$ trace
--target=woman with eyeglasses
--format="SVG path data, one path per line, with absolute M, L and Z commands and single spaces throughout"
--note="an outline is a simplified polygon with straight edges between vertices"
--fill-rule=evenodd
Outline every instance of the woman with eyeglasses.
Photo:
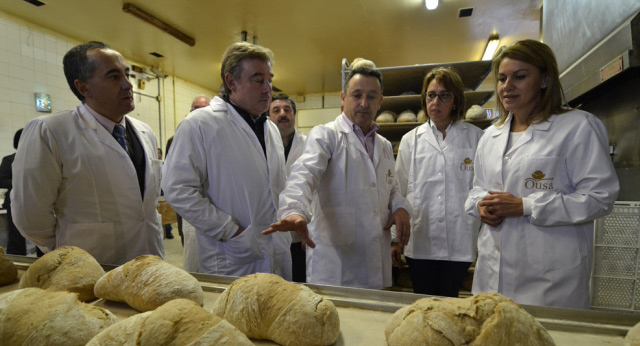
M 478 146 L 475 162 L 475 178 L 473 187 L 466 202 L 467 212 L 483 221 L 478 241 L 478 256 L 473 285 L 473 293 L 495 291 L 510 297 L 520 304 L 581 308 L 589 308 L 589 283 L 592 259 L 593 233 L 593 220 L 610 213 L 619 190 L 619 183 L 608 152 L 609 143 L 606 130 L 601 121 L 592 114 L 563 106 L 563 97 L 556 60 L 548 45 L 532 40 L 523 40 L 507 48 L 494 59 L 493 67 L 499 101 L 498 107 L 499 119 L 487 129 Z
M 483 131 L 475 126 L 461 121 L 465 111 L 464 87 L 460 77 L 452 68 L 435 68 L 425 76 L 421 96 L 422 108 L 428 118 L 427 122 L 404 135 L 401 141 L 396 162 L 396 174 L 403 194 L 412 205 L 411 226 L 412 234 L 404 251 L 415 293 L 457 297 L 467 270 L 476 257 L 476 241 L 479 222 L 464 213 L 464 202 L 472 186 L 473 172 L 473 160 L 478 142 Z M 400 250 L 395 244 L 392 249 L 395 263 L 399 263 Z

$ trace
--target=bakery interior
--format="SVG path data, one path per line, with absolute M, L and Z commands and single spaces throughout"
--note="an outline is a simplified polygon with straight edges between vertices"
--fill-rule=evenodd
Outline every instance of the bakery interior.
M 640 3 L 636 0 L 595 1 L 537 0 L 440 0 L 436 10 L 426 10 L 424 0 L 321 1 L 316 3 L 287 0 L 268 2 L 173 1 L 169 0 L 61 0 L 5 0 L 0 3 L 0 158 L 13 153 L 13 133 L 35 117 L 77 107 L 78 102 L 66 84 L 62 68 L 62 55 L 78 43 L 99 39 L 120 52 L 133 67 L 131 73 L 136 108 L 130 115 L 150 125 L 164 151 L 166 142 L 189 112 L 192 99 L 197 95 L 216 95 L 221 84 L 220 71 L 222 53 L 231 42 L 248 41 L 270 48 L 275 54 L 273 90 L 289 94 L 297 103 L 296 127 L 306 133 L 314 126 L 333 120 L 340 111 L 340 91 L 351 60 L 358 57 L 370 59 L 381 69 L 385 82 L 383 110 L 418 112 L 422 77 L 435 66 L 454 66 L 459 70 L 466 88 L 467 108 L 474 104 L 482 107 L 482 116 L 468 121 L 482 128 L 490 126 L 496 103 L 490 60 L 482 60 L 490 38 L 500 39 L 495 51 L 523 39 L 541 40 L 552 48 L 558 61 L 565 96 L 570 105 L 594 113 L 606 126 L 610 143 L 610 153 L 621 187 L 613 214 L 594 222 L 594 262 L 591 281 L 591 310 L 587 311 L 524 305 L 525 310 L 548 330 L 557 345 L 620 345 L 628 330 L 640 320 L 640 185 L 640 147 L 638 132 L 640 123 Z M 307 284 L 315 292 L 331 299 L 340 313 L 341 333 L 335 345 L 385 345 L 384 328 L 391 314 L 425 296 L 412 294 L 406 271 L 394 269 L 394 287 L 385 291 Z M 236 278 L 193 273 L 204 289 L 204 307 L 208 309 Z M 419 122 L 382 124 L 379 133 L 395 144 Z M 165 239 L 165 260 L 182 268 L 182 247 L 174 224 L 174 239 Z M 100 301 L 93 303 L 112 311 L 120 319 L 132 316 L 137 312 L 121 303 Z M 35 252 L 26 257 L 10 255 L 22 274 L 35 260 Z M 6 244 L 6 210 L 0 210 L 0 247 Z M 34 107 L 34 95 L 46 95 L 49 108 L 43 112 Z M 150 24 L 150 19 L 139 18 L 142 11 L 165 23 L 164 29 Z M 0 294 L 17 289 L 17 283 L 0 288 Z M 471 296 L 468 281 L 460 297 Z M 251 339 L 256 344 L 276 344 L 269 341 Z

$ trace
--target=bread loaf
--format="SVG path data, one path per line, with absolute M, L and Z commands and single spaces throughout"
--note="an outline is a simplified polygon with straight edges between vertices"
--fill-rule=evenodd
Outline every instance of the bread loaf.
M 639 346 L 640 344 L 640 323 L 638 323 L 628 331 L 625 337 L 623 342 L 623 346 Z
M 3 346 L 48 345 L 83 346 L 94 336 L 102 330 L 116 322 L 116 317 L 110 312 L 104 309 L 80 302 L 77 298 L 77 294 L 60 291 L 47 291 L 37 288 L 27 288 L 13 291 L 0 296 L 0 341 Z
M 104 330 L 94 337 L 86 346 L 94 346 L 112 345 L 125 346 L 146 346 L 169 345 L 191 346 L 202 345 L 219 345 L 250 346 L 254 344 L 235 327 L 228 322 L 202 308 L 193 301 L 185 299 L 176 299 L 166 303 L 155 310 L 138 314 L 121 321 Z
M 17 278 L 18 270 L 14 263 L 6 257 L 4 250 L 1 246 L 0 248 L 0 286 L 6 285 L 13 282 Z
M 424 110 L 422 108 L 418 113 L 417 117 L 417 121 L 423 123 L 427 121 L 428 119 Z
M 78 293 L 78 299 L 82 301 L 88 301 L 96 298 L 94 294 L 94 286 L 98 279 L 106 273 L 98 262 L 87 252 L 79 247 L 71 246 L 63 246 L 47 253 L 33 263 L 22 277 L 19 286 L 20 288 L 35 287 L 41 288 L 46 290 L 61 291 L 66 291 Z
M 411 345 L 431 345 L 435 346 L 444 345 L 519 345 L 523 346 L 546 345 L 555 345 L 548 333 L 535 319 L 510 299 L 497 293 L 477 294 L 466 299 L 454 298 L 441 298 L 437 297 L 421 299 L 409 306 L 402 308 L 392 315 L 386 326 L 385 333 L 386 339 L 389 346 Z
M 383 111 L 376 117 L 375 122 L 378 123 L 392 123 L 396 122 L 397 114 L 391 111 Z
M 235 281 L 222 294 L 216 301 L 212 312 L 227 320 L 250 338 L 271 340 L 283 345 L 331 345 L 337 340 L 340 330 L 340 325 L 338 313 L 332 302 L 313 292 L 306 286 L 289 282 L 273 274 L 259 273 L 246 276 Z
M 397 122 L 401 123 L 404 122 L 417 122 L 417 118 L 414 112 L 410 110 L 405 110 L 404 112 L 400 113 L 397 119 Z
M 182 298 L 189 299 L 202 306 L 203 300 L 203 291 L 198 281 L 189 273 L 164 261 L 160 257 L 153 255 L 142 255 L 112 270 L 100 278 L 96 284 L 94 290 L 97 297 L 110 300 L 125 302 L 130 306 L 139 311 L 150 311 L 173 299 Z

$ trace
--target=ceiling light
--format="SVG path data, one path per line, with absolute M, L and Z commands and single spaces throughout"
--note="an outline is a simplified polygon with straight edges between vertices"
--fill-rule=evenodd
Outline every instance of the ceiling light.
M 437 8 L 438 6 L 438 0 L 425 0 L 425 4 L 427 9 L 429 10 L 433 10 Z
M 489 36 L 489 38 L 481 60 L 485 61 L 488 60 L 492 60 L 493 57 L 498 47 L 499 43 L 499 36 L 497 33 Z
M 130 3 L 125 3 L 122 9 L 124 12 L 129 13 L 139 18 L 164 31 L 190 46 L 195 46 L 195 40 L 191 37 L 185 34 L 161 20 L 149 13 L 141 9 Z

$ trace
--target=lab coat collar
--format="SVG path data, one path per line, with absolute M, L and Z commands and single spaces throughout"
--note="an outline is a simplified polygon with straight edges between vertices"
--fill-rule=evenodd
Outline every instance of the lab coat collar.
M 106 130 L 85 107 L 89 107 L 84 104 L 81 104 L 75 109 L 79 116 L 81 126 L 85 128 L 94 132 L 97 136 L 99 141 L 107 147 L 112 149 L 119 153 L 119 155 L 129 158 L 127 153 L 118 143 L 114 138 L 113 135 Z M 131 164 L 133 168 L 133 163 L 131 163 Z M 137 130 L 136 133 L 138 135 Z

